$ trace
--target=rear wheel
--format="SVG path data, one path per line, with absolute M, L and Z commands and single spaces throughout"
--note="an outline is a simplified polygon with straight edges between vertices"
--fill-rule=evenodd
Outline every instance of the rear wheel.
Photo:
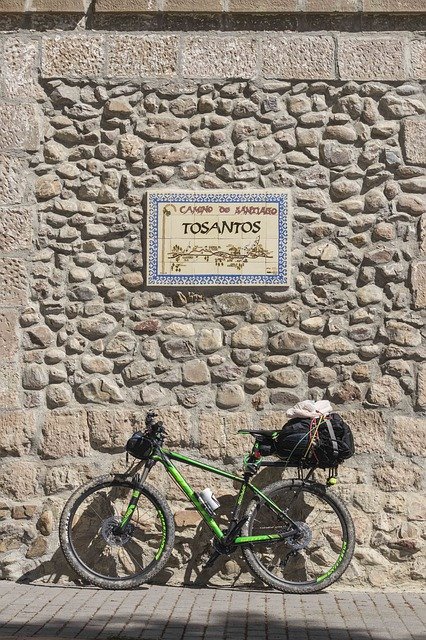
M 243 547 L 243 554 L 254 573 L 264 582 L 275 588 L 288 593 L 310 593 L 320 591 L 339 579 L 349 565 L 354 551 L 355 535 L 352 519 L 345 505 L 336 497 L 329 494 L 325 488 L 319 485 L 298 480 L 289 480 L 275 483 L 264 489 L 263 493 L 280 507 L 299 527 L 299 534 L 275 543 L 260 543 Z M 287 521 L 278 516 L 264 500 L 255 498 L 249 505 L 246 514 L 248 518 L 241 534 L 250 536 L 282 533 L 292 528 Z
M 144 484 L 137 506 L 129 522 L 121 534 L 116 535 L 116 527 L 127 510 L 134 486 L 130 480 L 109 476 L 104 476 L 80 488 L 70 497 L 62 513 L 60 524 L 60 542 L 65 556 L 72 567 L 82 578 L 102 588 L 117 589 L 129 589 L 144 583 L 158 573 L 165 565 L 173 548 L 174 540 L 174 523 L 172 514 L 166 501 L 154 488 Z

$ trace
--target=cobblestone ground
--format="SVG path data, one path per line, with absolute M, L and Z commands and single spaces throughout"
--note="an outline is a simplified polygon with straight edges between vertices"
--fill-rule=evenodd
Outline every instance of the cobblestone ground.
M 221 589 L 199 589 L 151 586 L 134 591 L 110 592 L 88 587 L 23 585 L 7 582 L 0 582 L 0 636 L 2 640 L 32 638 L 43 640 L 54 638 L 90 640 L 97 638 L 108 640 L 139 638 L 143 640 L 178 640 L 182 639 L 225 640 L 372 640 L 424 640 L 426 632 L 426 615 L 425 596 L 419 593 L 396 593 L 332 592 L 309 596 L 284 595 L 274 592 Z

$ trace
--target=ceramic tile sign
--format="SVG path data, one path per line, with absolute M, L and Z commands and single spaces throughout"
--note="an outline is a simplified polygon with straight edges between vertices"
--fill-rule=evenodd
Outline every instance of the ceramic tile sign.
M 264 190 L 239 191 L 167 191 L 147 190 L 147 286 L 268 286 L 288 285 L 289 271 L 289 190 Z

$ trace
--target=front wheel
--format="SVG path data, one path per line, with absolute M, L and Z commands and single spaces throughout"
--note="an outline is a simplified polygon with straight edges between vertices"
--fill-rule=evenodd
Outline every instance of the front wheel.
M 299 527 L 299 534 L 274 543 L 260 543 L 243 547 L 243 553 L 251 569 L 262 581 L 279 590 L 289 593 L 312 593 L 322 590 L 340 578 L 349 565 L 354 551 L 355 535 L 352 519 L 345 505 L 336 497 L 331 495 L 320 485 L 299 480 L 288 480 L 275 483 L 265 488 L 262 492 L 293 520 Z M 251 536 L 270 534 L 281 534 L 293 528 L 288 522 L 274 512 L 265 500 L 256 497 L 248 506 L 246 513 L 248 519 L 241 534 Z
M 104 476 L 79 488 L 69 499 L 65 506 L 61 517 L 59 530 L 61 546 L 65 556 L 71 566 L 82 578 L 99 587 L 111 589 L 128 589 L 136 587 L 150 579 L 162 569 L 170 556 L 174 542 L 174 522 L 172 513 L 165 499 L 153 488 L 148 485 L 143 485 L 137 506 L 122 533 L 117 535 L 115 529 L 127 510 L 134 486 L 131 480 L 114 476 Z

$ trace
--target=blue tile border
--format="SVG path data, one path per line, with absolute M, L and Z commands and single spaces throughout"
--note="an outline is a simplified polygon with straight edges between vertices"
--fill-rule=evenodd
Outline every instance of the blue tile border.
M 154 286 L 265 286 L 289 286 L 289 236 L 290 230 L 289 199 L 290 195 L 288 190 L 265 190 L 264 191 L 214 192 L 181 191 L 147 191 L 147 286 Z M 158 219 L 159 215 L 159 204 L 164 202 L 171 203 L 236 203 L 240 202 L 267 203 L 277 204 L 279 217 L 278 226 L 279 235 L 278 242 L 278 273 L 273 275 L 264 274 L 248 275 L 239 274 L 231 275 L 203 274 L 198 276 L 191 274 L 162 274 L 158 273 L 159 229 Z

